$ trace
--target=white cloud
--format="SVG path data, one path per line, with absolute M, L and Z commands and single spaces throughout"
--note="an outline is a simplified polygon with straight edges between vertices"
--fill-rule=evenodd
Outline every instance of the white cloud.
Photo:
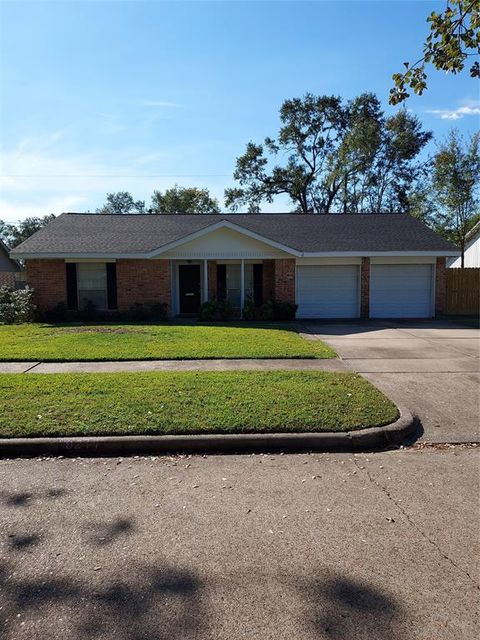
M 183 105 L 173 102 L 157 100 L 142 100 L 139 104 L 144 107 L 163 108 L 170 108 L 174 109 L 183 107 Z
M 442 109 L 437 109 L 427 110 L 426 112 L 437 116 L 442 119 L 449 120 L 457 120 L 461 119 L 466 116 L 480 116 L 480 102 L 471 102 L 454 110 Z
M 194 184 L 210 189 L 211 193 L 222 201 L 226 178 L 198 177 L 175 175 L 167 170 L 170 165 L 175 166 L 175 153 L 183 157 L 187 151 L 182 147 L 160 151 L 150 152 L 145 149 L 127 149 L 121 155 L 79 154 L 69 154 L 54 144 L 58 136 L 54 134 L 24 139 L 11 149 L 0 149 L 0 220 L 15 222 L 29 216 L 39 216 L 51 213 L 59 214 L 65 211 L 94 211 L 103 205 L 107 193 L 118 191 L 129 191 L 135 199 L 142 199 L 148 203 L 154 190 L 164 190 L 176 183 L 183 186 Z

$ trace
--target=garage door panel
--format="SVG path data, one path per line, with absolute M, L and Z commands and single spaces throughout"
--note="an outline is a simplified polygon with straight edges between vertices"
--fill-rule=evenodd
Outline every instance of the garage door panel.
M 371 265 L 370 276 L 370 318 L 411 318 L 432 317 L 432 265 L 425 264 L 391 265 Z
M 306 266 L 299 266 L 297 270 L 297 301 L 298 307 L 297 318 L 354 318 L 359 316 L 359 302 L 358 287 L 359 283 L 358 266 L 354 265 L 310 265 Z

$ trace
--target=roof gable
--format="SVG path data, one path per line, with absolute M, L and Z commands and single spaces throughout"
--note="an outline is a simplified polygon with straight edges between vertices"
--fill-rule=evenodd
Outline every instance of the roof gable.
M 286 255 L 300 255 L 295 250 L 228 221 L 223 220 L 165 246 L 151 253 L 149 257 L 161 256 L 167 258 L 185 257 L 198 258 L 204 257 L 215 258 L 235 258 L 242 257 L 246 258 L 273 257 L 281 257 Z

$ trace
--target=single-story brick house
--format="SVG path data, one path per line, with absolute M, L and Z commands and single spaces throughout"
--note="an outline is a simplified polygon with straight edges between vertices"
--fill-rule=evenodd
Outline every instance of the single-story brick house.
M 445 311 L 445 258 L 459 255 L 458 250 L 414 218 L 405 214 L 310 215 L 292 214 L 165 215 L 147 214 L 123 215 L 69 214 L 62 215 L 11 251 L 11 258 L 25 260 L 28 284 L 35 289 L 39 309 L 47 309 L 63 302 L 72 310 L 80 308 L 90 301 L 99 309 L 127 311 L 136 303 L 146 304 L 166 303 L 170 316 L 197 314 L 202 303 L 210 299 L 229 299 L 239 310 L 250 297 L 258 305 L 268 300 L 297 302 L 297 318 L 358 318 L 432 317 Z

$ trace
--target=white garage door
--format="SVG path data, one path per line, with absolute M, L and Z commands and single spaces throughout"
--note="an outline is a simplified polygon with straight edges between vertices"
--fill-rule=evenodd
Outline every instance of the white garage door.
M 371 265 L 370 278 L 370 318 L 410 318 L 432 317 L 432 264 L 386 265 Z
M 354 318 L 359 316 L 359 268 L 355 265 L 337 265 L 327 266 L 310 265 L 297 267 L 297 301 L 298 307 L 297 318 Z

